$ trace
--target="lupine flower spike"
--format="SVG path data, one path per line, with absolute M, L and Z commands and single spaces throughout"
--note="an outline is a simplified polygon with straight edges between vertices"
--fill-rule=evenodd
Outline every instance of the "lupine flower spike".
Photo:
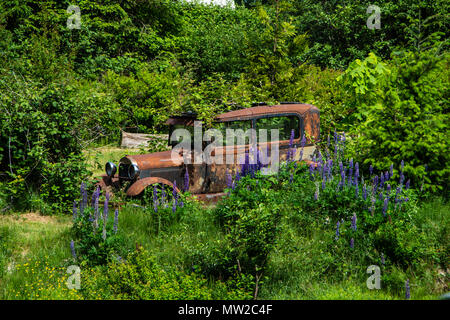
M 384 200 L 383 212 L 383 216 L 386 216 L 386 212 L 387 213 L 389 198 L 388 200 L 387 196 Z
M 158 206 L 157 189 L 155 185 L 153 188 L 153 204 L 154 212 L 157 213 L 158 207 Z
M 77 216 L 77 210 L 76 201 L 74 201 L 73 206 L 73 221 L 75 221 Z
M 410 290 L 409 279 L 407 279 L 405 285 L 405 297 L 406 299 L 410 299 Z
M 185 172 L 184 179 L 184 190 L 186 193 L 189 189 L 189 175 L 187 167 Z
M 173 184 L 173 196 L 174 200 L 173 203 L 173 207 L 172 209 L 174 213 L 178 204 L 178 197 L 176 189 L 176 179 Z
M 115 210 L 114 221 L 114 232 L 116 235 L 118 228 L 118 219 L 119 213 L 118 209 Z
M 353 230 L 356 231 L 357 231 L 357 220 L 356 213 L 354 213 L 352 217 L 351 224 Z
M 70 243 L 71 253 L 72 255 L 75 260 L 77 259 L 77 256 L 76 255 L 74 242 L 72 239 Z
M 106 223 L 108 216 L 108 211 L 109 207 L 108 209 L 109 204 L 110 194 L 106 192 L 105 197 L 104 207 L 103 218 Z

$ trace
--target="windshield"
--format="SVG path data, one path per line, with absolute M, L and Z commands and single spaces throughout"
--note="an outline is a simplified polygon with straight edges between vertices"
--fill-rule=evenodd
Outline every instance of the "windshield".
M 241 121 L 218 122 L 214 122 L 211 128 L 201 127 L 202 131 L 202 149 L 215 140 L 217 146 L 241 145 L 250 143 L 250 131 L 246 131 L 252 128 L 252 120 L 239 120 Z M 189 133 L 192 149 L 194 146 L 194 126 L 180 124 L 170 125 L 169 138 L 169 144 L 173 147 L 183 142 L 184 135 Z

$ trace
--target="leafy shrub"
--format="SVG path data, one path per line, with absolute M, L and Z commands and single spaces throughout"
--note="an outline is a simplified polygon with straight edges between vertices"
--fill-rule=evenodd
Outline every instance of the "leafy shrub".
M 79 202 L 79 212 L 76 211 L 76 202 L 74 205 L 74 222 L 72 227 L 72 231 L 76 241 L 71 244 L 73 258 L 77 260 L 83 261 L 88 265 L 105 265 L 110 259 L 121 259 L 119 255 L 123 255 L 125 251 L 123 238 L 117 234 L 118 222 L 118 209 L 113 216 L 108 212 L 108 200 L 105 200 L 103 213 L 99 212 L 98 202 L 100 193 L 99 188 L 95 191 L 93 196 L 92 207 L 87 207 L 87 195 L 83 185 L 82 186 L 83 199 Z
M 448 99 L 447 89 L 448 83 L 444 66 L 448 64 L 448 54 L 440 54 L 436 48 L 430 50 L 418 52 L 404 52 L 394 57 L 390 66 L 380 63 L 375 55 L 370 55 L 364 62 L 358 61 L 350 65 L 345 74 L 356 93 L 356 103 L 360 103 L 358 109 L 357 116 L 361 122 L 356 122 L 352 132 L 355 136 L 353 147 L 355 157 L 366 165 L 371 164 L 379 170 L 387 170 L 392 162 L 397 163 L 404 160 L 406 164 L 404 169 L 414 185 L 421 186 L 424 182 L 424 188 L 431 191 L 444 190 L 448 189 L 448 178 L 450 171 L 448 153 L 448 141 L 446 137 L 448 118 L 446 107 Z
M 218 299 L 244 299 L 249 297 L 245 287 L 245 281 L 241 281 L 217 284 L 217 289 L 211 289 L 208 285 L 208 281 L 194 273 L 190 274 L 178 271 L 174 269 L 167 270 L 157 263 L 154 257 L 142 248 L 139 248 L 135 251 L 130 253 L 126 258 L 126 260 L 121 262 L 113 261 L 109 263 L 106 270 L 101 269 L 91 274 L 84 280 L 85 285 L 82 291 L 88 299 L 92 297 L 94 292 L 102 298 L 115 299 L 146 299 L 165 300 Z

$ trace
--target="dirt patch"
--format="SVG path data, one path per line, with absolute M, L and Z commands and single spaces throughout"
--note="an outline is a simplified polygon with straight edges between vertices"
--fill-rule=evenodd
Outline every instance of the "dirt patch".
M 43 216 L 37 213 L 32 212 L 30 213 L 26 213 L 21 215 L 21 219 L 22 218 L 27 221 L 45 223 L 52 223 L 56 222 L 54 218 L 49 216 Z
M 33 223 L 35 222 L 43 224 L 56 224 L 60 223 L 57 218 L 58 217 L 40 215 L 39 213 L 34 212 L 30 212 L 28 213 L 17 214 L 9 215 L 4 215 L 0 216 L 0 221 L 10 222 L 14 222 L 18 223 L 23 222 L 29 222 Z

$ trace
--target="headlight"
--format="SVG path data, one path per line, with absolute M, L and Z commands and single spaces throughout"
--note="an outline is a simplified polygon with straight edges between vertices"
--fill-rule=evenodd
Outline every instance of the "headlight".
M 105 170 L 107 175 L 111 177 L 114 176 L 117 170 L 117 168 L 115 164 L 111 162 L 107 162 L 105 166 Z
M 128 174 L 130 179 L 134 179 L 138 174 L 139 176 L 139 169 L 137 165 L 134 164 L 129 167 Z

